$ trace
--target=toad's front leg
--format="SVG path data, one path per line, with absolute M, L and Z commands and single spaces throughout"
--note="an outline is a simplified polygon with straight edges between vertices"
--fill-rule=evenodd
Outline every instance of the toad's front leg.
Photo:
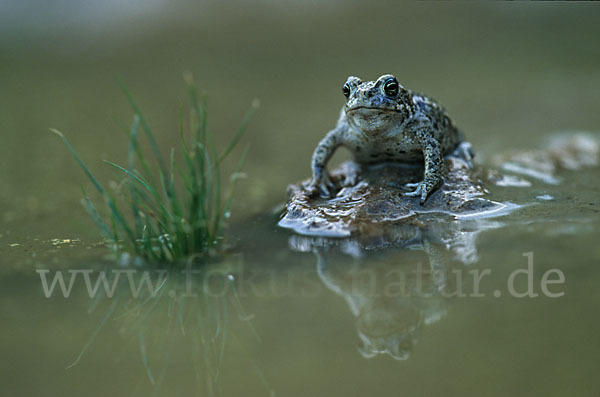
M 341 145 L 341 141 L 340 137 L 343 130 L 339 127 L 332 130 L 320 141 L 313 154 L 311 164 L 313 176 L 308 188 L 309 191 L 313 194 L 319 194 L 327 198 L 330 194 L 330 190 L 333 189 L 333 184 L 330 180 L 326 169 L 326 165 L 337 148 Z
M 439 143 L 433 136 L 431 127 L 426 125 L 419 128 L 416 132 L 423 147 L 425 168 L 423 181 L 415 184 L 408 184 L 405 186 L 416 187 L 414 191 L 404 194 L 407 196 L 415 196 L 420 197 L 420 204 L 423 205 L 430 193 L 438 187 L 442 183 L 443 165 L 442 151 Z

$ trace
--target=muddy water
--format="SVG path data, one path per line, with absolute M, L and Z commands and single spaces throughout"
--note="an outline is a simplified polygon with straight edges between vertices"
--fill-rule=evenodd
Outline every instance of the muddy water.
M 23 24 L 3 24 L 7 33 L 0 41 L 0 320 L 0 383 L 6 395 L 309 396 L 483 396 L 596 396 L 600 388 L 598 293 L 600 253 L 599 168 L 591 164 L 549 170 L 532 161 L 554 132 L 582 130 L 597 134 L 600 76 L 597 69 L 598 8 L 593 6 L 529 5 L 465 7 L 429 4 L 390 8 L 332 2 L 315 9 L 296 5 L 261 7 L 211 5 L 150 14 L 153 21 L 67 26 L 22 15 Z M 370 79 L 387 72 L 395 73 L 407 87 L 428 93 L 444 104 L 476 148 L 478 163 L 497 171 L 486 186 L 491 199 L 523 206 L 499 218 L 433 219 L 428 228 L 396 227 L 374 240 L 329 239 L 301 236 L 277 227 L 287 184 L 308 177 L 310 153 L 324 132 L 333 125 L 342 100 L 340 85 L 350 73 Z M 165 148 L 177 144 L 176 123 L 185 95 L 180 75 L 191 69 L 208 92 L 212 127 L 224 143 L 253 97 L 263 104 L 246 138 L 252 146 L 229 231 L 236 253 L 207 268 L 192 260 L 189 272 L 112 262 L 78 201 L 86 180 L 48 127 L 61 128 L 103 181 L 116 177 L 100 159 L 125 160 L 126 128 L 131 116 L 116 82 L 121 75 L 141 103 Z M 71 292 L 65 298 L 60 285 L 47 292 L 59 270 Z M 107 276 L 108 293 L 102 283 L 91 298 L 85 277 L 93 288 L 102 270 Z M 154 297 L 142 283 L 145 274 L 157 291 Z

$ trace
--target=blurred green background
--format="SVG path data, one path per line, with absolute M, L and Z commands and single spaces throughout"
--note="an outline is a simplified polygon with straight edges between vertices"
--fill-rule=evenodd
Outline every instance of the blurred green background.
M 310 175 L 309 160 L 316 143 L 335 122 L 343 100 L 340 87 L 349 74 L 372 80 L 384 73 L 394 73 L 406 87 L 428 94 L 441 102 L 475 146 L 480 159 L 508 148 L 533 147 L 545 133 L 566 130 L 596 130 L 600 120 L 600 44 L 600 7 L 595 4 L 488 3 L 484 4 L 418 3 L 391 5 L 375 2 L 301 2 L 137 1 L 124 3 L 113 1 L 91 3 L 66 0 L 51 3 L 37 0 L 24 3 L 12 1 L 0 3 L 0 221 L 11 239 L 69 237 L 98 238 L 79 203 L 81 185 L 87 186 L 87 180 L 56 136 L 49 132 L 50 126 L 64 132 L 91 168 L 105 181 L 117 176 L 102 160 L 124 161 L 127 148 L 126 130 L 132 115 L 117 81 L 121 79 L 129 86 L 166 151 L 179 144 L 177 133 L 179 110 L 187 102 L 182 72 L 190 70 L 209 99 L 209 125 L 222 144 L 230 138 L 253 98 L 259 98 L 262 105 L 244 140 L 252 145 L 245 169 L 249 177 L 241 183 L 234 209 L 234 220 L 266 211 L 285 200 L 285 185 Z
M 79 202 L 82 188 L 93 189 L 69 152 L 49 128 L 61 129 L 101 181 L 118 180 L 118 176 L 102 159 L 125 163 L 131 111 L 117 81 L 126 82 L 166 151 L 179 146 L 178 119 L 187 99 L 182 73 L 191 70 L 209 101 L 209 125 L 221 146 L 229 140 L 255 97 L 262 104 L 241 144 L 251 147 L 234 205 L 231 228 L 243 242 L 243 269 L 268 274 L 258 280 L 260 287 L 277 287 L 275 292 L 246 297 L 241 314 L 232 310 L 221 383 L 227 396 L 263 396 L 276 389 L 279 396 L 333 395 L 522 396 L 598 395 L 599 322 L 597 317 L 600 250 L 598 246 L 598 168 L 564 172 L 559 186 L 538 183 L 530 188 L 507 188 L 500 199 L 531 205 L 486 227 L 447 223 L 452 239 L 441 241 L 446 249 L 466 250 L 477 258 L 471 269 L 495 269 L 489 287 L 503 287 L 510 272 L 526 265 L 522 253 L 535 251 L 536 271 L 557 268 L 566 272 L 565 299 L 458 299 L 443 300 L 446 318 L 415 333 L 421 340 L 411 360 L 397 362 L 386 356 L 365 360 L 358 352 L 354 299 L 370 298 L 343 290 L 353 268 L 404 269 L 427 259 L 422 246 L 375 251 L 360 258 L 334 254 L 329 270 L 341 270 L 339 279 L 325 279 L 318 271 L 328 270 L 319 257 L 290 250 L 294 236 L 276 227 L 276 216 L 255 220 L 286 200 L 286 186 L 310 175 L 309 161 L 315 145 L 335 123 L 344 100 L 340 89 L 348 74 L 370 79 L 393 72 L 406 87 L 426 93 L 442 103 L 473 145 L 482 164 L 495 153 L 535 148 L 552 132 L 580 130 L 597 132 L 600 121 L 600 5 L 593 3 L 457 3 L 423 2 L 393 5 L 375 1 L 218 1 L 118 0 L 90 1 L 68 0 L 0 0 L 0 333 L 0 394 L 21 395 L 205 395 L 192 369 L 199 361 L 190 347 L 195 335 L 213 331 L 210 320 L 187 328 L 187 336 L 177 335 L 171 362 L 162 355 L 170 322 L 171 300 L 162 300 L 146 329 L 152 368 L 170 370 L 162 389 L 150 385 L 140 352 L 142 343 L 130 337 L 137 314 L 124 299 L 118 309 L 126 314 L 108 322 L 78 366 L 65 370 L 95 335 L 109 301 L 101 302 L 97 311 L 81 287 L 74 299 L 44 298 L 35 269 L 102 268 L 106 247 L 94 245 L 101 237 Z M 318 297 L 280 297 L 277 291 L 298 280 L 320 286 Z M 192 310 L 216 304 L 199 299 L 189 303 Z M 543 203 L 533 197 L 549 193 L 556 200 Z M 74 244 L 48 241 L 55 238 L 83 240 Z M 390 317 L 398 317 L 398 306 L 391 305 Z M 417 307 L 427 301 L 399 301 Z M 334 162 L 348 155 L 340 152 Z

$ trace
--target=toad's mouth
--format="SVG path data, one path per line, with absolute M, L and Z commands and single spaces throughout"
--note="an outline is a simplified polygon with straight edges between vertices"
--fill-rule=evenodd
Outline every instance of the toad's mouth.
M 398 112 L 398 110 L 397 109 L 389 108 L 373 107 L 367 106 L 354 106 L 356 107 L 348 108 L 346 109 L 346 113 L 351 113 L 361 110 L 359 111 L 376 112 Z

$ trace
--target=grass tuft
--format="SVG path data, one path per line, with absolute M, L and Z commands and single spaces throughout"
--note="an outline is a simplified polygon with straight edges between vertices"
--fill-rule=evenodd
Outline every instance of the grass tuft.
M 222 248 L 224 228 L 229 215 L 236 183 L 248 151 L 247 146 L 238 160 L 235 172 L 225 182 L 221 178 L 221 165 L 229 158 L 241 139 L 253 114 L 258 107 L 258 101 L 254 101 L 243 118 L 240 126 L 222 152 L 217 151 L 207 123 L 207 111 L 206 98 L 197 96 L 197 90 L 193 77 L 188 72 L 184 77 L 187 85 L 190 104 L 189 135 L 186 139 L 182 111 L 180 117 L 181 156 L 178 163 L 173 147 L 166 161 L 151 130 L 140 109 L 127 89 L 123 88 L 134 114 L 133 122 L 130 129 L 127 162 L 125 166 L 108 161 L 104 161 L 122 175 L 123 181 L 117 191 L 110 191 L 104 187 L 79 156 L 63 133 L 55 129 L 50 130 L 59 136 L 105 202 L 108 215 L 103 217 L 84 190 L 82 204 L 104 237 L 109 240 L 116 254 L 129 253 L 151 262 L 174 262 L 194 254 L 214 255 Z M 148 157 L 140 147 L 137 136 L 141 130 L 152 148 Z

